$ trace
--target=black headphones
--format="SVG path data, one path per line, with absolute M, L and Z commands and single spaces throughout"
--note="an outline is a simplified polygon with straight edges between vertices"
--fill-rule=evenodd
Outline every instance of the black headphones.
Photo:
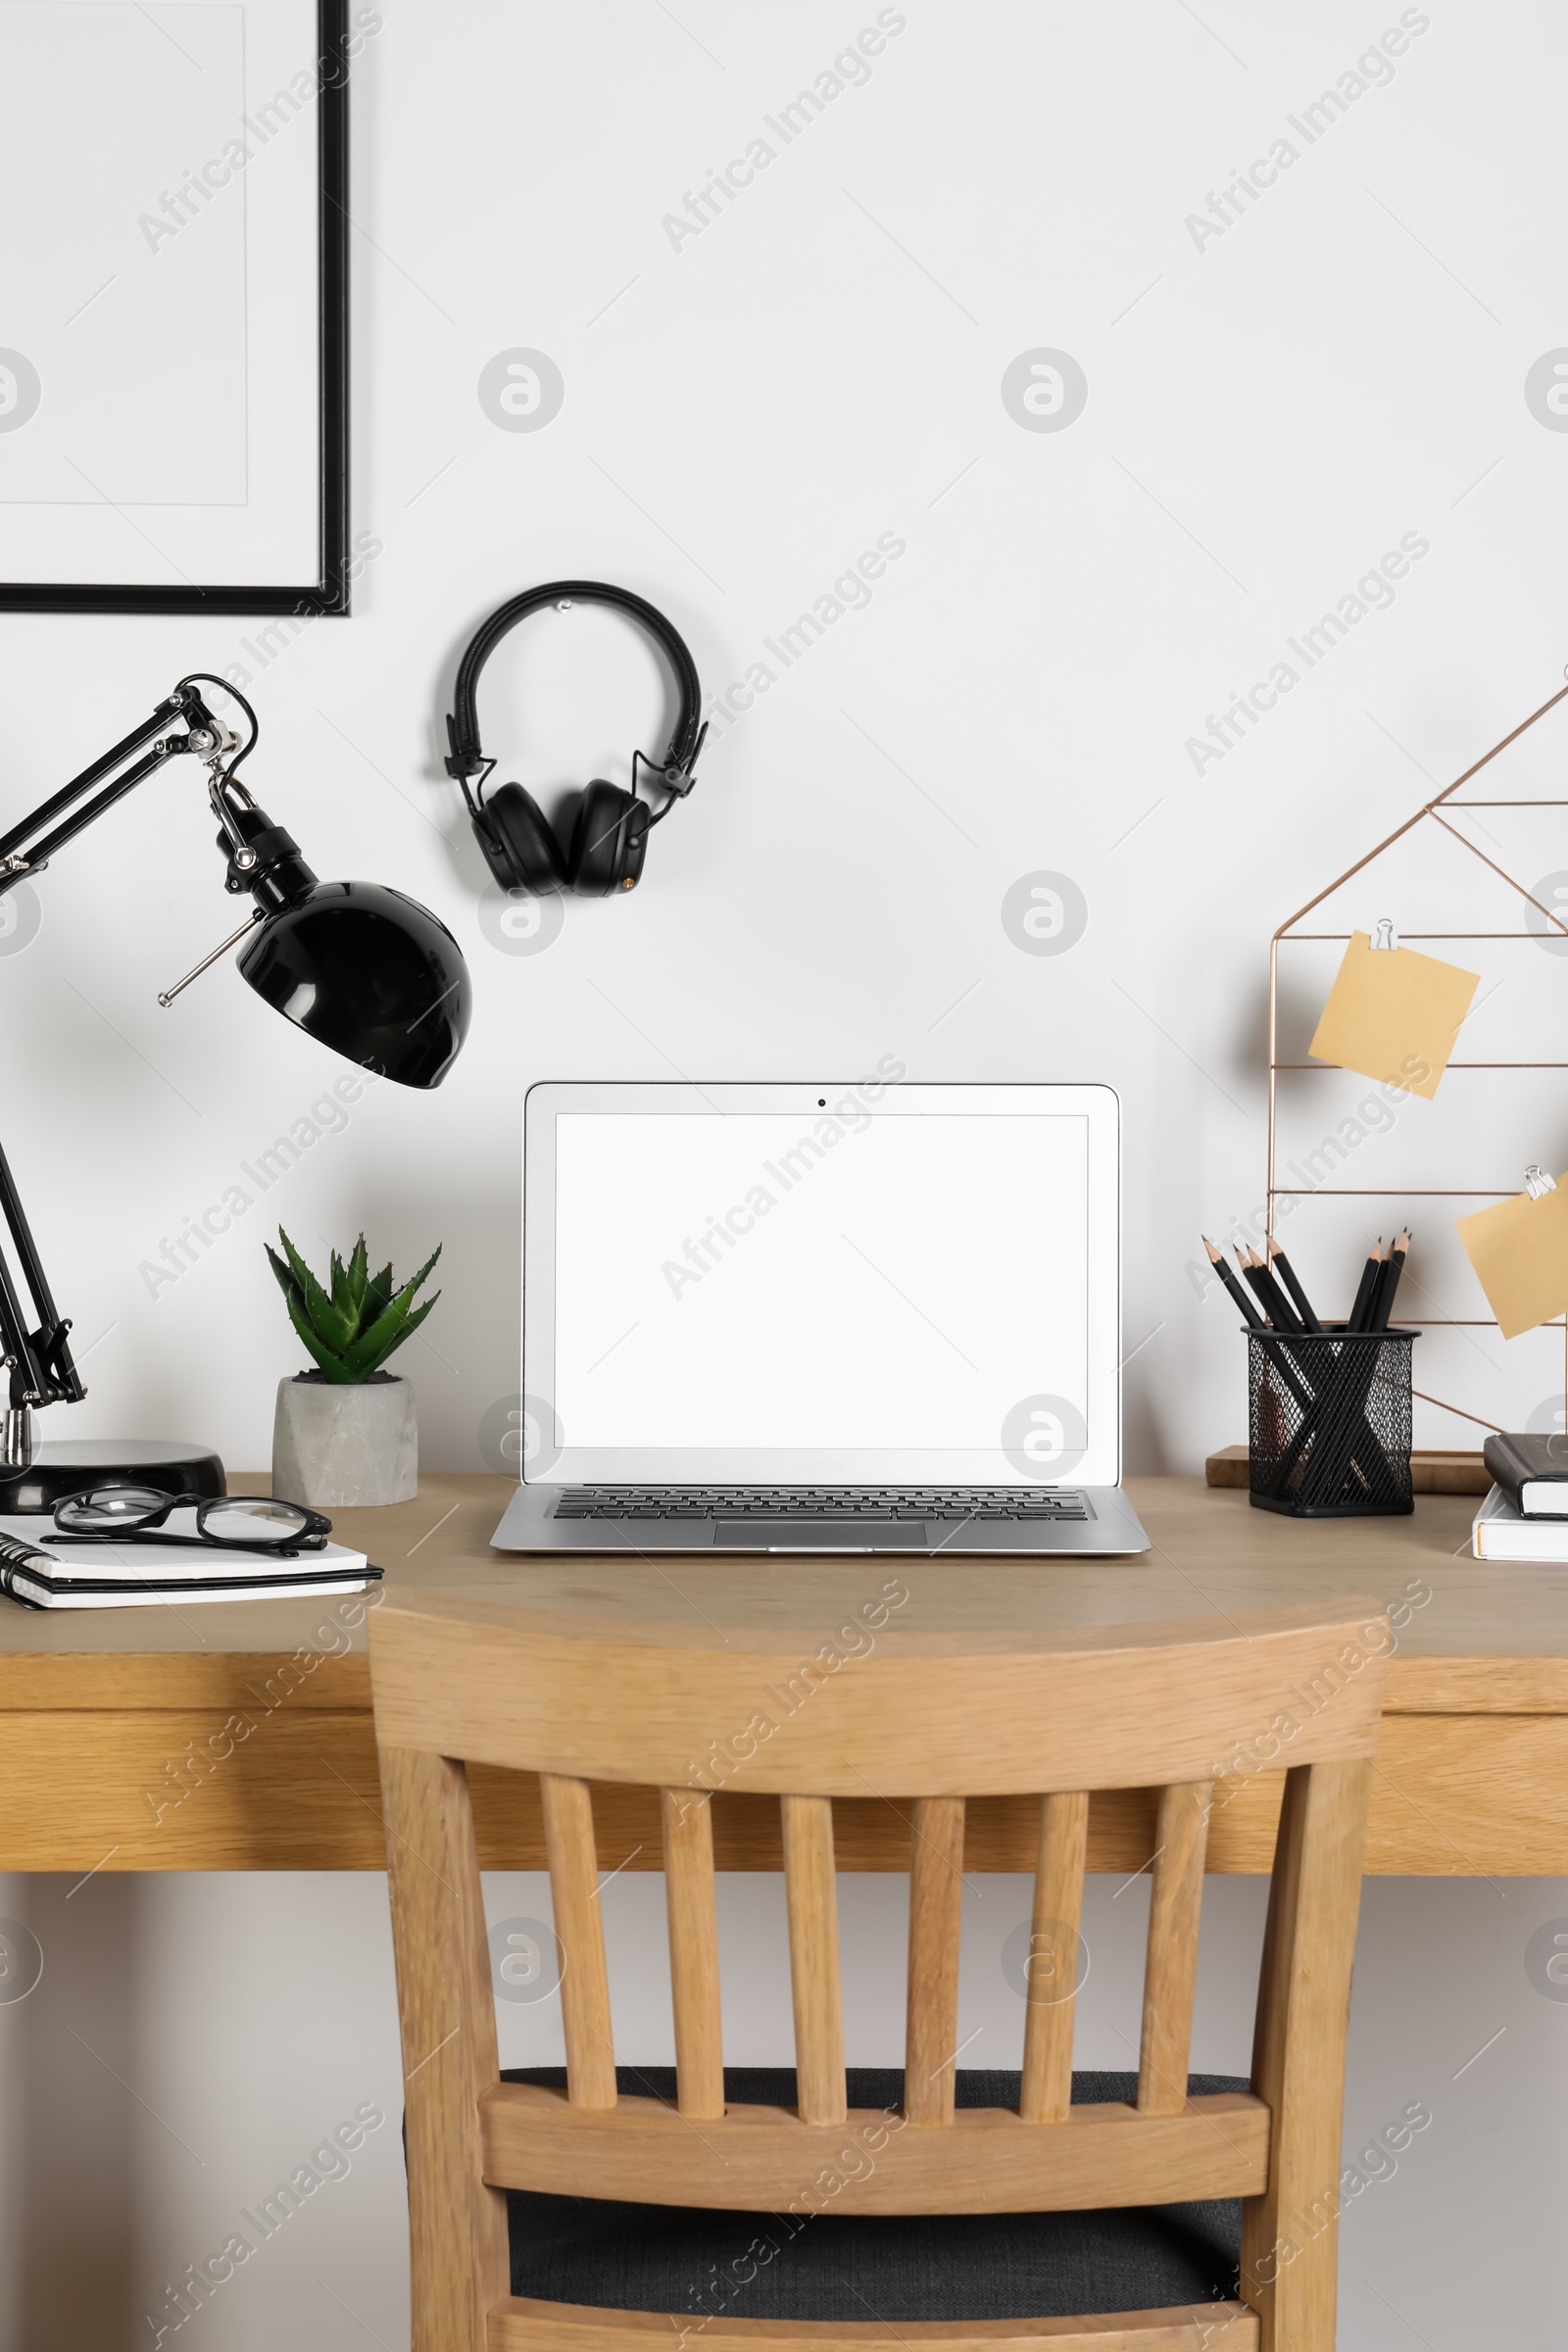
M 446 718 L 451 752 L 445 762 L 448 773 L 459 781 L 490 871 L 503 890 L 525 889 L 536 894 L 572 890 L 592 897 L 634 888 L 642 873 L 648 829 L 693 789 L 695 763 L 708 728 L 700 719 L 701 690 L 692 655 L 667 618 L 637 595 L 603 582 L 554 582 L 520 594 L 491 613 L 464 653 L 456 683 L 455 711 Z M 578 602 L 609 605 L 639 622 L 663 650 L 674 671 L 680 698 L 679 713 L 662 764 L 634 751 L 631 792 L 602 780 L 591 781 L 579 796 L 565 853 L 533 797 L 516 783 L 507 783 L 486 798 L 485 785 L 496 762 L 480 747 L 475 703 L 477 680 L 491 650 L 517 621 L 549 605 L 564 610 Z M 656 816 L 636 795 L 639 762 L 670 796 Z M 478 773 L 477 793 L 470 791 L 468 778 Z

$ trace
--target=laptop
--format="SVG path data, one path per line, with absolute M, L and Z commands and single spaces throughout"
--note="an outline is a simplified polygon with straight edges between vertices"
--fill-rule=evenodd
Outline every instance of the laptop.
M 538 1552 L 931 1553 L 1021 1556 L 1146 1551 L 1149 1540 L 1120 1489 L 1119 1102 L 1104 1085 L 910 1085 L 893 1056 L 855 1084 L 535 1084 L 524 1111 L 523 1394 L 514 1416 L 522 1480 L 492 1541 L 501 1549 Z

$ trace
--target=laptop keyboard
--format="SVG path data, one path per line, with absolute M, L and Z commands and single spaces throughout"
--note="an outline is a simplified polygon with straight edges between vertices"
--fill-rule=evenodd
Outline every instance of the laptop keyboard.
M 926 1521 L 952 1519 L 1019 1522 L 1086 1522 L 1090 1515 L 1083 1496 L 1070 1491 L 1018 1489 L 861 1490 L 616 1488 L 610 1490 L 578 1487 L 565 1490 L 553 1515 L 559 1520 L 740 1520 L 745 1518 L 829 1520 L 853 1525 L 858 1519 Z

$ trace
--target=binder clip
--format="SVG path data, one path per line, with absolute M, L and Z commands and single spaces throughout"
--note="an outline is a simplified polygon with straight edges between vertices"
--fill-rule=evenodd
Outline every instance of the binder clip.
M 1555 1179 L 1538 1164 L 1532 1163 L 1525 1169 L 1525 1181 L 1528 1194 L 1532 1200 L 1539 1200 L 1557 1189 Z
M 1391 918 L 1380 918 L 1376 926 L 1376 935 L 1370 943 L 1371 949 L 1377 951 L 1397 951 L 1399 942 Z

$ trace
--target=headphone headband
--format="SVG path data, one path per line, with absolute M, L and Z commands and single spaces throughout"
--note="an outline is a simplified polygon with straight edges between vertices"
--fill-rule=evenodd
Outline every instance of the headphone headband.
M 662 779 L 679 794 L 691 789 L 690 770 L 702 739 L 701 688 L 692 655 L 674 627 L 655 607 L 631 592 L 601 581 L 560 581 L 523 592 L 493 612 L 473 636 L 463 657 L 456 683 L 454 711 L 446 719 L 451 750 L 445 763 L 449 774 L 461 782 L 487 763 L 480 743 L 476 710 L 476 687 L 485 662 L 496 645 L 520 619 L 550 605 L 568 601 L 607 605 L 629 615 L 656 639 L 669 660 L 679 690 L 680 709 L 664 759 Z

